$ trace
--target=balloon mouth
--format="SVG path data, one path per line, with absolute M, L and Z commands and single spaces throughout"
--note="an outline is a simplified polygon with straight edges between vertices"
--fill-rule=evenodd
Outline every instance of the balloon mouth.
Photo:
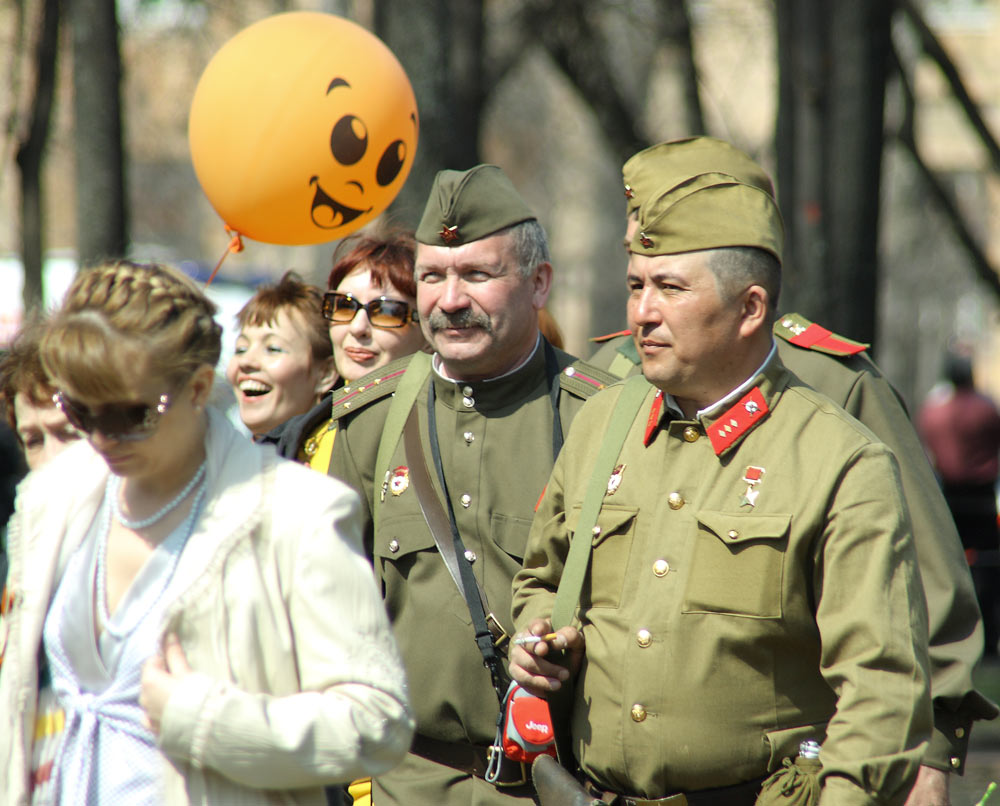
M 310 180 L 310 184 L 315 185 L 315 191 L 310 210 L 310 218 L 317 227 L 324 229 L 337 229 L 350 223 L 363 214 L 371 212 L 373 208 L 361 209 L 353 208 L 338 202 L 326 193 L 319 184 L 318 177 L 314 176 Z

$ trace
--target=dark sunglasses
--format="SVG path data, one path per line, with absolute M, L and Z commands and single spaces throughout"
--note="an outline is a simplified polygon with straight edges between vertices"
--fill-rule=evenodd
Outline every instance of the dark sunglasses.
M 136 441 L 148 438 L 156 429 L 162 416 L 169 410 L 172 401 L 169 394 L 161 394 L 157 404 L 151 405 L 140 403 L 110 403 L 101 406 L 95 411 L 59 391 L 53 397 L 53 401 L 63 413 L 71 425 L 88 435 L 98 431 L 107 438 L 119 441 Z
M 364 309 L 372 326 L 378 328 L 388 329 L 404 327 L 408 322 L 418 322 L 417 312 L 405 301 L 392 299 L 382 296 L 367 303 L 363 304 L 349 294 L 333 291 L 324 293 L 322 313 L 325 318 L 335 324 L 347 324 L 352 322 L 359 311 Z

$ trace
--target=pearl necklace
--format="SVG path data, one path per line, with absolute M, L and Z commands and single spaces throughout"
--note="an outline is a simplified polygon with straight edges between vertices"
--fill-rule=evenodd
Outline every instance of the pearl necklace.
M 112 484 L 112 494 L 111 498 L 114 515 L 120 524 L 127 529 L 137 530 L 146 528 L 158 522 L 179 505 L 191 492 L 194 488 L 204 477 L 206 469 L 206 462 L 203 462 L 190 480 L 177 496 L 152 515 L 144 519 L 136 520 L 129 520 L 122 513 L 119 500 L 120 499 L 121 477 L 114 477 Z

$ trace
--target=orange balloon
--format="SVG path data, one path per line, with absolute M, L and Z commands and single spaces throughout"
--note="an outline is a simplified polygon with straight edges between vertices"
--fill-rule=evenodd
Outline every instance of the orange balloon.
M 290 12 L 271 16 L 246 28 L 226 43 L 210 61 L 197 85 L 190 112 L 189 141 L 196 176 L 211 204 L 227 225 L 244 236 L 267 243 L 291 245 L 318 244 L 346 236 L 380 214 L 396 197 L 411 169 L 418 141 L 417 105 L 411 84 L 397 59 L 381 40 L 360 26 L 339 16 L 316 12 Z

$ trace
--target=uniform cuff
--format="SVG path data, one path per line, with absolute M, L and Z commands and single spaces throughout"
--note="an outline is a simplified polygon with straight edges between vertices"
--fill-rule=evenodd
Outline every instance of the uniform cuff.
M 972 718 L 967 714 L 953 712 L 935 707 L 934 712 L 934 728 L 921 764 L 952 773 L 963 774 L 968 747 Z

